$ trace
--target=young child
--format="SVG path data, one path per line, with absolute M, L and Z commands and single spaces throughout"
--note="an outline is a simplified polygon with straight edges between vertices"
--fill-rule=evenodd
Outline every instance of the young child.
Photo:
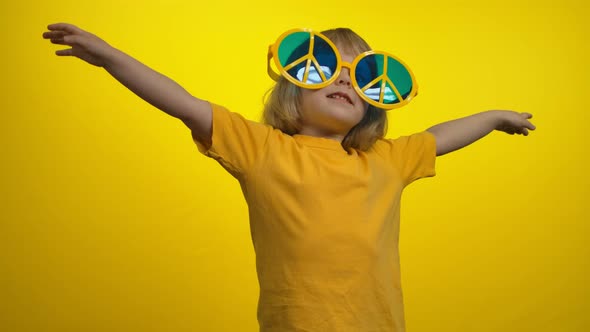
M 196 98 L 170 79 L 154 71 L 92 34 L 71 24 L 50 24 L 43 37 L 56 44 L 72 46 L 55 54 L 62 56 L 74 56 L 104 69 L 133 92 L 157 108 L 182 121 L 190 130 L 200 152 L 216 160 L 239 181 L 248 206 L 260 290 L 258 319 L 261 331 L 363 331 L 401 332 L 405 330 L 398 248 L 400 201 L 403 189 L 414 180 L 435 175 L 435 157 L 461 148 L 496 130 L 525 135 L 536 127 L 528 121 L 530 114 L 495 110 L 440 124 L 420 133 L 395 139 L 385 139 L 387 110 L 405 105 L 416 95 L 417 89 L 413 75 L 401 61 L 388 53 L 372 51 L 364 40 L 349 29 L 336 29 L 319 33 L 308 30 L 293 30 L 282 35 L 269 50 L 269 74 L 278 81 L 264 107 L 265 124 L 253 122 L 218 105 Z M 281 74 L 276 74 L 270 65 L 272 60 Z

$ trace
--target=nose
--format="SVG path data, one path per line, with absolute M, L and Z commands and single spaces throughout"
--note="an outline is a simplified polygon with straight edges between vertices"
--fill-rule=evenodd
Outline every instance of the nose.
M 338 85 L 345 85 L 350 87 L 351 86 L 351 82 L 350 73 L 348 68 L 342 68 L 342 69 L 336 81 L 334 82 Z

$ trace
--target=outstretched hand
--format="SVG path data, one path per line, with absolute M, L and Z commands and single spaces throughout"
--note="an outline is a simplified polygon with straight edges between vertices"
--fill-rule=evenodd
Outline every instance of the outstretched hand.
M 528 113 L 520 113 L 512 111 L 502 111 L 498 124 L 495 129 L 501 131 L 505 132 L 511 135 L 518 134 L 526 136 L 529 134 L 529 130 L 534 130 L 537 128 L 528 120 L 532 118 L 532 114 Z
M 71 46 L 71 48 L 55 51 L 56 55 L 61 56 L 75 56 L 93 65 L 101 67 L 105 66 L 106 62 L 107 56 L 113 49 L 110 45 L 95 35 L 81 29 L 71 24 L 64 23 L 48 24 L 48 32 L 43 32 L 43 38 L 48 39 L 54 44 Z

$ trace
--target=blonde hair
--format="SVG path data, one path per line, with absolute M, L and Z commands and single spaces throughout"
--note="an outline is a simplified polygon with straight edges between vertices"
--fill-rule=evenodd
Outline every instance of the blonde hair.
M 263 112 L 263 122 L 272 126 L 289 135 L 297 134 L 301 128 L 300 98 L 301 94 L 299 87 L 291 83 L 281 76 L 272 89 L 268 91 Z M 380 138 L 384 137 L 387 130 L 387 119 L 385 111 L 369 104 L 367 111 L 361 121 L 350 130 L 344 138 L 341 144 L 346 149 L 351 148 L 366 151 Z M 334 43 L 343 48 L 341 51 L 356 55 L 371 49 L 369 45 L 358 35 L 350 29 L 346 28 L 337 28 L 321 32 Z

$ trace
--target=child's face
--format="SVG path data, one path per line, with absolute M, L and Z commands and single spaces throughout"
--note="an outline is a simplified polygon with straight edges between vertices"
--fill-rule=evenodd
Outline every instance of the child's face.
M 304 128 L 308 129 L 312 129 L 316 132 L 323 133 L 330 135 L 340 135 L 344 136 L 357 124 L 361 121 L 368 108 L 368 103 L 358 96 L 351 83 L 350 73 L 348 68 L 342 68 L 339 77 L 331 84 L 324 88 L 315 90 L 309 89 L 302 89 L 301 100 L 302 123 Z M 351 64 L 355 56 L 347 52 L 339 51 L 342 57 L 342 60 Z M 337 45 L 338 49 L 342 50 L 343 48 Z

